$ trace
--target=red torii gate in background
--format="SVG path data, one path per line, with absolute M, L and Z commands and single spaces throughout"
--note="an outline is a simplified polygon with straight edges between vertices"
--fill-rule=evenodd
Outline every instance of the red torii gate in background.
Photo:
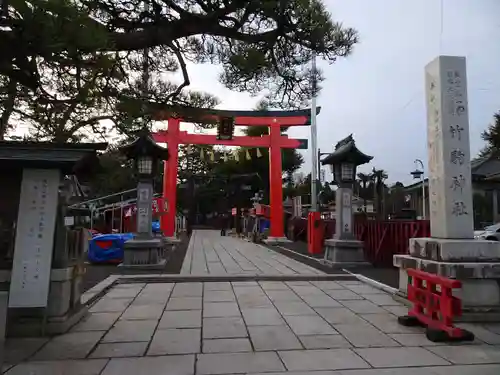
M 159 143 L 168 143 L 169 157 L 164 163 L 163 196 L 167 210 L 166 214 L 161 217 L 161 228 L 165 237 L 173 237 L 175 230 L 178 156 L 179 144 L 238 146 L 256 148 L 269 148 L 270 164 L 270 238 L 277 239 L 284 237 L 283 202 L 282 192 L 283 188 L 282 171 L 282 148 L 307 149 L 307 139 L 291 139 L 281 133 L 281 127 L 300 126 L 310 125 L 311 113 L 310 109 L 290 111 L 237 111 L 204 109 L 184 107 L 179 111 L 158 110 L 154 116 L 154 120 L 168 120 L 168 129 L 153 133 L 154 140 Z M 205 122 L 212 123 L 221 121 L 221 119 L 232 119 L 234 126 L 269 126 L 269 134 L 260 137 L 244 136 L 234 136 L 229 140 L 218 139 L 217 135 L 195 134 L 180 130 L 180 121 L 195 123 Z M 321 111 L 319 106 L 317 112 Z

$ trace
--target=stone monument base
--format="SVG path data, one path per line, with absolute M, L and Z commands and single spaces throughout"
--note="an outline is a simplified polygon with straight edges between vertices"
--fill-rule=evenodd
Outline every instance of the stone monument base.
M 286 237 L 269 237 L 265 239 L 264 238 L 263 242 L 268 245 L 274 246 L 282 244 L 290 243 L 293 241 L 291 241 Z
M 325 241 L 325 254 L 324 263 L 332 266 L 353 267 L 369 265 L 370 263 L 365 261 L 364 256 L 363 243 L 362 241 L 354 240 L 329 239 Z
M 118 267 L 125 268 L 129 267 L 134 268 L 160 269 L 164 268 L 166 262 L 165 257 L 165 247 L 164 240 L 160 238 L 151 238 L 147 239 L 135 238 L 124 243 L 124 255 L 123 262 Z
M 87 312 L 87 307 L 80 304 L 81 296 L 81 286 L 83 272 L 79 272 L 78 266 L 64 268 L 51 270 L 50 285 L 50 290 L 48 298 L 48 303 L 46 308 L 17 308 L 8 310 L 7 331 L 7 335 L 12 337 L 23 336 L 33 336 L 52 335 L 64 333 L 72 326 L 78 322 Z M 9 290 L 11 271 L 5 270 L 0 271 L 0 289 Z
M 394 266 L 399 268 L 399 294 L 406 297 L 408 284 L 407 269 L 417 269 L 434 274 L 462 281 L 462 289 L 454 291 L 454 295 L 462 300 L 463 317 L 457 320 L 466 321 L 500 321 L 500 259 L 489 261 L 456 261 L 427 259 L 410 255 L 394 255 L 393 262 Z M 438 242 L 444 241 L 445 246 L 438 250 L 434 249 L 432 254 L 439 258 L 455 259 L 458 255 L 450 254 L 447 249 L 449 245 L 448 241 L 458 241 L 456 240 L 438 240 L 429 238 L 427 242 L 432 244 Z M 457 254 L 461 252 L 463 259 L 467 259 L 473 255 L 465 250 L 465 246 L 459 245 Z M 491 248 L 490 241 L 476 241 L 484 244 L 472 244 L 477 249 Z M 413 253 L 426 239 L 412 239 L 409 243 L 420 244 L 413 248 Z M 494 255 L 483 254 L 482 259 L 488 259 Z M 464 242 L 476 242 L 471 239 Z M 428 254 L 424 250 L 421 254 Z M 427 250 L 432 249 L 428 245 Z

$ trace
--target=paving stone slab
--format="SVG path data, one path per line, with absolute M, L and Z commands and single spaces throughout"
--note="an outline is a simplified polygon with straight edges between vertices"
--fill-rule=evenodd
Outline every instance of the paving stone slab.
M 158 329 L 179 328 L 201 328 L 201 310 L 188 310 L 184 311 L 180 310 L 181 311 L 165 311 L 158 325 Z
M 149 321 L 145 320 L 143 321 L 118 321 L 115 325 L 104 337 L 102 341 L 106 343 L 117 342 L 135 342 L 150 341 L 150 340 L 157 325 L 158 321 Z
M 307 316 L 284 316 L 284 318 L 289 325 L 293 332 L 297 335 L 337 334 L 336 330 L 318 315 L 309 315 Z
M 140 292 L 142 288 L 124 288 L 126 289 L 120 288 L 114 288 L 112 289 L 106 293 L 106 297 L 109 298 L 135 298 Z
M 266 293 L 271 301 L 275 302 L 278 301 L 293 301 L 300 302 L 301 300 L 299 296 L 292 291 L 290 289 L 289 291 L 285 290 L 267 290 Z
M 463 366 L 454 366 L 438 367 L 430 368 L 433 375 L 492 375 L 496 375 L 500 374 L 500 365 L 465 365 Z
M 356 347 L 396 347 L 401 345 L 385 334 L 368 323 L 359 323 L 347 324 L 333 324 L 334 328 L 350 342 Z
M 232 287 L 255 287 L 259 285 L 256 281 L 234 281 L 230 283 L 234 286 Z
M 204 285 L 204 291 L 223 291 L 225 290 L 230 291 L 232 290 L 232 286 L 230 282 L 205 282 Z
M 107 358 L 130 357 L 139 357 L 144 355 L 148 345 L 148 342 L 133 342 L 129 343 L 119 343 L 99 344 L 95 350 L 91 353 L 90 358 Z
M 308 306 L 305 302 L 301 301 L 296 302 L 292 301 L 275 301 L 274 304 L 279 312 L 283 315 L 292 316 L 318 315 L 310 306 Z
M 122 312 L 116 312 L 112 313 L 90 313 L 85 316 L 79 323 L 72 328 L 72 331 L 106 331 L 110 329 L 120 316 Z
M 4 358 L 3 356 L 4 363 L 12 364 L 16 364 L 27 359 L 37 352 L 41 347 L 50 340 L 47 338 L 42 338 L 35 337 L 31 338 L 8 338 L 5 342 L 3 350 L 4 350 Z
M 170 282 L 168 283 L 150 283 L 146 285 L 142 292 L 144 294 L 159 294 L 157 295 L 167 294 L 168 296 L 173 289 L 175 285 L 175 283 Z
M 352 311 L 346 308 L 342 307 L 343 308 L 315 308 L 316 312 L 328 322 L 332 324 L 351 324 L 360 323 L 364 324 L 366 321 Z
M 116 299 L 104 297 L 95 304 L 89 310 L 90 313 L 99 312 L 103 313 L 106 312 L 121 312 L 125 310 L 132 301 L 132 298 L 128 298 Z
M 153 305 L 132 305 L 128 307 L 120 318 L 120 320 L 159 320 L 163 312 L 163 305 L 155 304 Z
M 496 363 L 500 364 L 500 346 L 478 345 L 470 345 L 458 346 L 454 345 L 452 346 L 445 346 L 425 347 L 430 351 L 447 360 L 455 364 L 479 364 Z
M 280 281 L 260 281 L 259 283 L 261 287 L 265 290 L 288 290 L 290 289 L 284 282 Z
M 355 353 L 349 349 L 332 349 L 330 350 L 321 350 L 283 351 L 279 352 L 279 355 L 283 361 L 286 367 L 290 371 L 309 371 L 332 370 L 369 368 L 371 366 Z
M 202 283 L 176 283 L 171 294 L 171 297 L 201 297 L 203 294 L 203 287 Z
M 159 330 L 154 334 L 153 339 L 147 353 L 148 356 L 179 354 L 192 354 L 199 353 L 201 348 L 201 330 L 190 328 L 188 329 L 173 329 Z
M 270 299 L 265 296 L 258 296 L 245 295 L 241 296 L 238 296 L 237 301 L 241 308 L 268 308 L 273 307 L 273 304 Z
M 317 287 L 313 285 L 310 284 L 306 286 L 301 285 L 297 286 L 294 285 L 290 287 L 296 294 L 303 298 L 306 296 L 316 295 L 320 295 L 325 296 L 325 294 L 322 290 Z
M 203 340 L 203 353 L 221 353 L 244 352 L 252 352 L 252 347 L 250 341 L 246 338 L 236 338 L 232 339 L 215 339 Z
M 20 364 L 9 370 L 5 375 L 99 375 L 108 362 L 107 360 L 76 360 L 72 361 L 56 361 L 34 362 L 29 362 Z
M 303 348 L 300 342 L 290 329 L 286 326 L 282 325 L 283 326 L 250 326 L 248 329 L 255 351 L 272 351 L 296 349 L 301 349 Z
M 384 309 L 369 301 L 365 300 L 346 300 L 341 303 L 346 307 L 358 314 L 378 314 L 385 313 Z
M 356 293 L 357 294 L 364 296 L 364 295 L 377 294 L 383 294 L 387 293 L 380 289 L 375 288 L 364 283 L 353 285 L 346 284 L 345 287 L 350 290 Z
M 226 317 L 222 318 L 203 318 L 203 339 L 229 338 L 240 338 L 247 337 L 247 330 L 243 320 L 241 317 Z
M 205 291 L 203 298 L 204 302 L 231 302 L 236 300 L 236 298 L 232 290 L 224 290 L 220 291 Z
M 81 359 L 85 358 L 101 338 L 104 332 L 99 332 L 93 331 L 91 332 L 72 332 L 55 337 L 44 346 L 41 350 L 37 352 L 33 358 L 35 360 L 54 360 L 77 359 Z
M 368 295 L 363 295 L 364 298 L 369 301 L 379 306 L 397 306 L 404 307 L 402 304 L 392 298 L 392 296 L 388 294 L 366 294 Z
M 304 336 L 298 336 L 303 345 L 307 349 L 326 349 L 345 348 L 349 348 L 353 345 L 345 339 L 342 335 L 308 335 Z
M 340 290 L 341 289 L 334 289 L 332 290 L 325 290 L 325 294 L 326 293 L 334 299 L 339 301 L 358 300 L 363 300 L 363 297 L 349 290 L 344 289 Z
M 312 284 L 323 290 L 332 290 L 345 289 L 343 286 L 338 283 L 334 281 L 312 281 L 311 284 Z
M 397 317 L 399 316 L 403 316 L 408 314 L 409 308 L 406 306 L 403 305 L 399 306 L 382 306 L 385 310 L 394 315 Z
M 473 332 L 476 338 L 488 344 L 495 345 L 500 345 L 500 334 L 497 334 L 489 330 L 484 327 L 477 324 L 467 324 L 459 324 L 458 326 L 469 331 Z
M 138 288 L 141 289 L 145 287 L 146 285 L 146 283 L 126 283 L 122 284 L 117 284 L 112 288 L 117 289 L 134 289 Z
M 326 307 L 343 307 L 343 305 L 329 296 L 325 294 L 320 295 L 310 294 L 312 295 L 307 295 L 302 297 L 303 300 L 310 306 L 314 308 L 319 307 L 317 308 Z
M 401 367 L 428 366 L 449 365 L 451 363 L 425 349 L 418 347 L 400 347 L 398 348 L 360 348 L 353 350 L 374 367 Z
M 237 302 L 206 302 L 203 306 L 203 317 L 237 317 L 241 315 Z
M 243 317 L 247 326 L 267 326 L 284 325 L 285 323 L 280 314 L 275 308 L 244 308 L 240 311 L 242 311 Z
M 169 300 L 166 306 L 166 310 L 202 310 L 202 297 L 173 297 L 169 299 Z
M 198 355 L 198 359 L 196 365 L 196 374 L 201 375 L 232 374 L 239 373 L 265 372 L 280 371 L 286 371 L 277 354 L 273 352 L 260 352 L 258 353 L 231 353 L 209 354 L 202 354 Z
M 418 327 L 407 327 L 399 324 L 396 316 L 389 314 L 360 314 L 360 317 L 367 321 L 378 329 L 385 333 L 389 333 L 393 334 L 398 333 L 421 333 L 423 332 L 422 328 Z
M 153 305 L 159 305 L 163 307 L 164 307 L 167 302 L 169 298 L 169 294 L 156 294 L 152 293 L 150 294 L 141 294 L 135 299 L 131 305 L 132 306 Z
M 120 358 L 112 359 L 105 368 L 101 375 L 185 375 L 193 375 L 194 371 L 195 355 L 173 355 L 171 356 L 150 357 L 136 358 Z

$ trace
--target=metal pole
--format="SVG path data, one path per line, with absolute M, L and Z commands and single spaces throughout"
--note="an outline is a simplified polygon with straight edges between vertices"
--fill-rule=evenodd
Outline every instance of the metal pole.
M 317 162 L 318 178 L 320 181 L 321 183 L 321 151 L 318 147 L 317 156 Z
M 311 211 L 318 211 L 317 200 L 317 176 L 318 166 L 317 135 L 316 110 L 316 92 L 317 88 L 316 75 L 316 54 L 313 50 L 312 60 L 311 75 L 312 81 L 311 83 L 312 87 L 311 110 L 311 144 L 312 162 L 311 185 Z
M 423 196 L 422 205 L 422 219 L 425 220 L 426 218 L 426 202 L 425 204 L 426 197 L 425 182 L 424 169 L 424 165 L 422 161 L 423 160 L 417 159 L 415 160 L 415 164 L 420 164 L 420 165 L 422 169 L 421 181 L 422 183 L 422 192 Z
M 119 232 L 122 233 L 123 231 L 123 217 L 124 213 L 123 196 L 122 194 L 120 197 L 120 227 Z
M 115 217 L 115 207 L 113 202 L 112 207 L 111 224 L 111 233 L 113 233 Z

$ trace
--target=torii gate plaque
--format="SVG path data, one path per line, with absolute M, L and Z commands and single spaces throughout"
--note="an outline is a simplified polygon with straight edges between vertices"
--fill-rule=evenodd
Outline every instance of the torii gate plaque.
M 311 113 L 310 109 L 290 111 L 228 111 L 182 107 L 180 111 L 167 110 L 155 112 L 154 120 L 168 120 L 168 129 L 156 132 L 153 136 L 156 142 L 168 144 L 169 158 L 164 164 L 163 195 L 167 212 L 161 219 L 161 229 L 165 237 L 173 238 L 175 230 L 176 202 L 178 155 L 178 148 L 180 144 L 214 145 L 237 146 L 257 148 L 269 148 L 270 165 L 269 169 L 270 177 L 270 231 L 269 242 L 279 242 L 285 239 L 284 233 L 283 204 L 282 156 L 281 148 L 307 149 L 307 139 L 291 139 L 281 133 L 281 127 L 300 126 L 310 125 Z M 218 139 L 216 135 L 200 134 L 194 134 L 179 130 L 181 121 L 197 123 L 204 122 L 217 122 L 231 117 L 235 126 L 269 126 L 269 134 L 260 137 L 244 136 L 234 136 L 229 140 Z M 316 113 L 320 112 L 319 106 Z

